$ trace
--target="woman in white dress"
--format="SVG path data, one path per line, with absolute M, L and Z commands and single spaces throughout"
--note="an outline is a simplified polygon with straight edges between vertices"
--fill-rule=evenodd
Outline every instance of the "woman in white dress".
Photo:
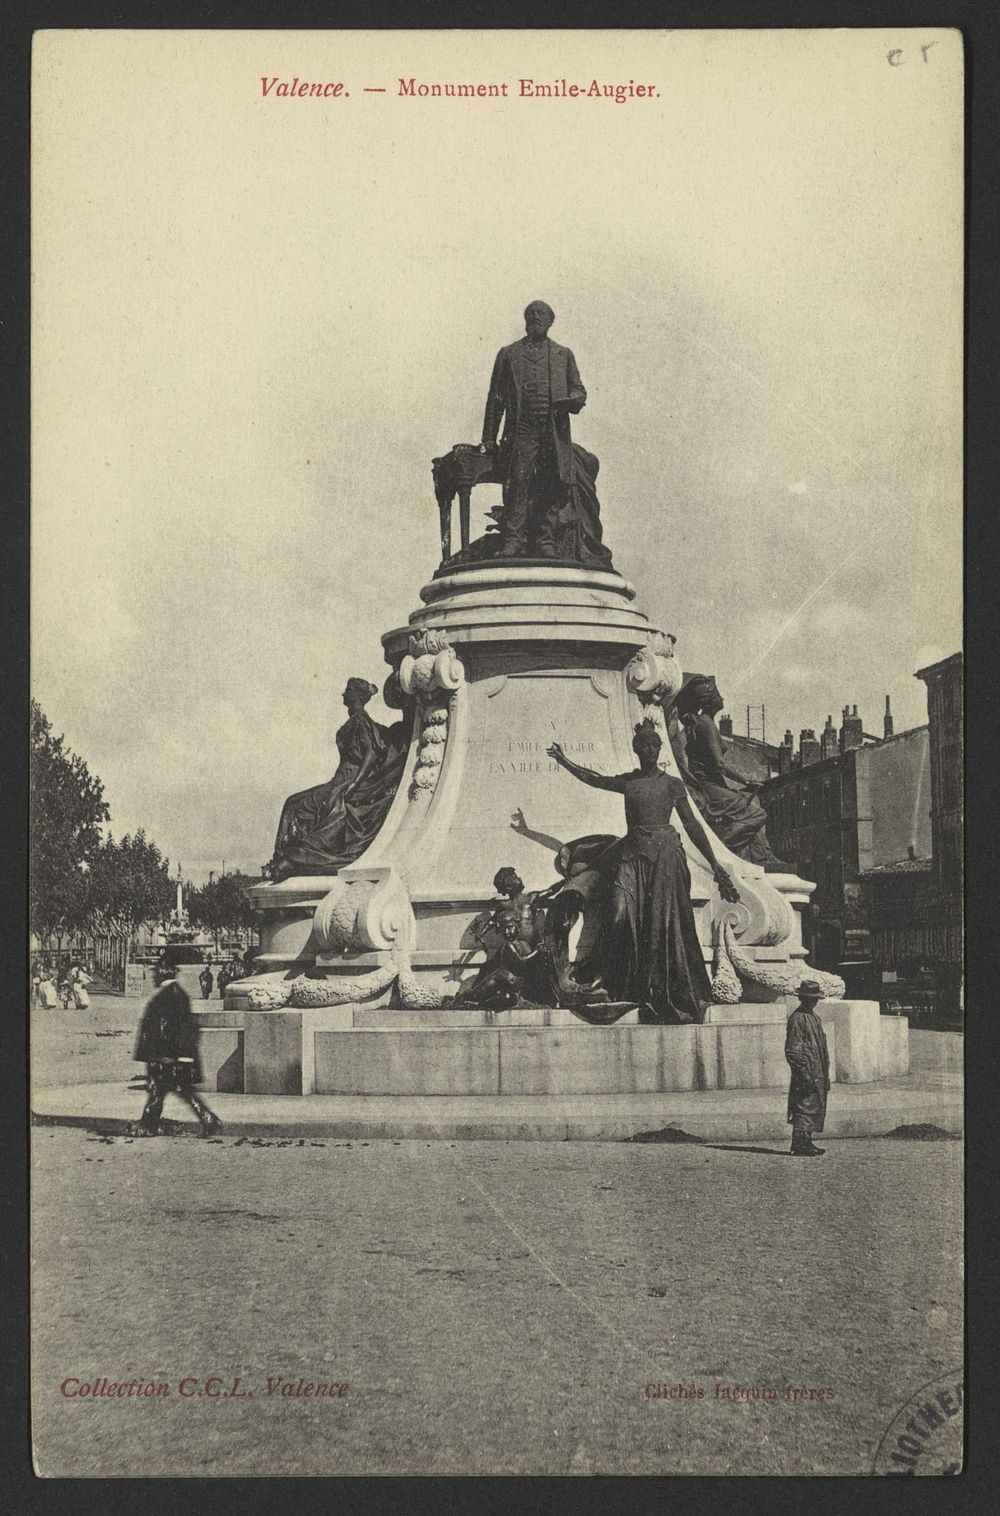
M 50 968 L 46 967 L 42 970 L 42 975 L 39 985 L 40 1004 L 45 1009 L 54 1010 L 59 1008 L 59 998 Z
M 92 981 L 79 964 L 74 964 L 71 970 L 70 981 L 74 1002 L 77 1009 L 90 1009 L 90 1003 L 88 988 Z

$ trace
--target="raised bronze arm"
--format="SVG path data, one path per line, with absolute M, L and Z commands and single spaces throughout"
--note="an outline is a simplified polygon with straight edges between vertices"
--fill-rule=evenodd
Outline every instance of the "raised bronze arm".
M 550 849 L 557 854 L 563 846 L 562 842 L 550 834 L 538 831 L 529 827 L 522 808 L 518 807 L 512 815 L 511 828 L 517 833 L 537 842 L 541 845 Z
M 621 793 L 623 788 L 621 776 L 607 776 L 577 764 L 567 757 L 559 743 L 553 743 L 547 750 L 547 754 L 576 778 L 590 786 Z

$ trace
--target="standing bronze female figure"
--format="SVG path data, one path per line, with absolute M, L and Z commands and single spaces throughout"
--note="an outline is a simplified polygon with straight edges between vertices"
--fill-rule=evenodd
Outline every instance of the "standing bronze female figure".
M 394 797 L 405 764 L 406 746 L 403 722 L 389 729 L 372 720 L 364 708 L 376 692 L 376 686 L 364 679 L 348 678 L 343 697 L 349 718 L 336 734 L 339 762 L 336 772 L 327 782 L 290 796 L 283 806 L 272 859 L 263 868 L 264 875 L 275 882 L 296 874 L 309 875 L 330 873 L 359 857 L 378 832 Z
M 549 755 L 583 783 L 624 795 L 627 835 L 613 842 L 590 866 L 599 868 L 606 885 L 606 918 L 592 963 L 612 1000 L 637 1002 L 641 1021 L 656 1023 L 701 1023 L 713 996 L 692 909 L 690 875 L 681 838 L 669 821 L 676 810 L 692 840 L 708 862 L 722 897 L 731 902 L 739 898 L 731 877 L 715 857 L 708 838 L 689 801 L 683 782 L 658 768 L 661 740 L 654 726 L 646 720 L 637 725 L 633 745 L 640 767 L 632 772 L 608 777 L 571 762 L 557 742 L 548 749 Z

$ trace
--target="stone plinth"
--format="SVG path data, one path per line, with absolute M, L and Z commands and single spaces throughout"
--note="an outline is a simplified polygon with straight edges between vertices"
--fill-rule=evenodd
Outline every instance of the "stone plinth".
M 213 1009 L 199 1009 L 199 1005 L 205 1005 L 204 1001 L 192 1004 L 199 1029 L 199 1050 L 203 1076 L 200 1086 L 203 1090 L 225 1093 L 246 1093 L 244 1049 L 243 1015 L 241 1011 L 224 1008 L 217 1004 Z
M 402 1031 L 358 1030 L 350 1032 L 325 1031 L 316 1033 L 316 1092 L 330 1094 L 367 1093 L 393 1095 L 488 1095 L 500 1093 L 499 1052 L 500 1033 L 481 1030 L 409 1030 Z
M 515 1027 L 551 1027 L 580 1029 L 584 1024 L 571 1011 L 559 1008 L 526 1006 L 503 1011 L 492 1011 L 476 1007 L 434 1008 L 418 1010 L 379 1007 L 371 1008 L 366 1005 L 353 1008 L 354 1026 L 390 1030 L 441 1027 L 450 1028 L 478 1028 L 506 1030 Z M 613 1025 L 618 1028 L 639 1024 L 638 1010 L 630 1010 Z
M 219 1027 L 204 1030 L 201 1037 L 199 1050 L 203 1075 L 200 1087 L 206 1090 L 227 1093 L 245 1093 L 244 1035 L 242 1028 Z
M 370 1024 L 376 1012 L 364 1007 L 341 1006 L 335 1008 L 246 1013 L 244 1039 L 245 1089 L 248 1094 L 312 1094 L 392 1096 L 510 1095 L 597 1095 L 786 1087 L 789 1073 L 784 1057 L 785 1020 L 692 1026 L 638 1026 L 590 1027 L 574 1019 L 574 1024 L 500 1024 L 503 1016 L 482 1012 L 429 1013 L 429 1024 L 414 1025 L 412 1017 L 386 1011 L 384 1024 Z M 857 1082 L 857 1053 L 841 1058 L 835 1016 L 826 1024 L 832 1067 L 841 1081 Z M 871 1079 L 904 1070 L 883 1067 Z M 897 1051 L 902 1041 L 894 1030 L 889 1040 Z M 850 1033 L 851 1015 L 840 1018 Z
M 666 1028 L 633 1026 L 580 1029 L 523 1029 L 500 1033 L 500 1093 L 513 1095 L 611 1093 L 640 1093 L 661 1090 L 691 1090 L 699 1087 L 699 1028 L 686 1026 Z
M 881 1042 L 881 1060 L 883 1077 L 907 1075 L 910 1071 L 909 1027 L 907 1018 L 883 1016 L 880 1019 L 879 1029 Z
M 245 1093 L 250 1094 L 279 1094 L 302 1095 L 314 1093 L 316 1037 L 318 1032 L 352 1027 L 352 1008 L 348 1006 L 314 1009 L 288 1009 L 273 1013 L 247 1013 L 244 1020 Z
M 905 1018 L 882 1016 L 877 1001 L 824 1000 L 817 1005 L 817 1011 L 823 1021 L 831 1051 L 832 1076 L 839 1081 L 865 1083 L 908 1072 L 908 1023 Z M 796 997 L 790 996 L 769 1004 L 754 1004 L 752 1009 L 745 1004 L 709 1007 L 706 1022 L 715 1025 L 743 1025 L 751 1015 L 754 1022 L 780 1024 L 782 1028 L 796 1003 Z M 836 1035 L 836 1066 L 833 1065 L 833 1031 Z
M 908 1024 L 904 1018 L 881 1017 L 877 1001 L 822 1001 L 817 1007 L 829 1040 L 832 1029 L 836 1031 L 836 1080 L 844 1082 L 870 1082 L 883 1077 L 908 1072 L 908 1058 L 906 1052 Z M 835 1067 L 831 1045 L 831 1071 Z

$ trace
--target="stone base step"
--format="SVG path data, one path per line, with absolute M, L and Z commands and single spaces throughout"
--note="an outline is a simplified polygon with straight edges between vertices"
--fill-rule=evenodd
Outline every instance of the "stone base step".
M 503 1097 L 211 1096 L 211 1104 L 224 1124 L 224 1140 L 235 1138 L 342 1140 L 466 1140 L 623 1141 L 672 1128 L 706 1141 L 764 1141 L 785 1147 L 789 1140 L 783 1090 L 770 1090 L 631 1095 Z M 957 1136 L 962 1130 L 962 1084 L 959 1075 L 939 1074 L 924 1077 L 908 1076 L 874 1084 L 837 1087 L 832 1090 L 823 1140 L 885 1135 L 901 1126 L 927 1124 Z M 79 1085 L 37 1091 L 32 1100 L 33 1120 L 39 1125 L 69 1125 L 118 1134 L 139 1116 L 143 1096 L 117 1085 Z M 185 1131 L 198 1130 L 186 1106 L 169 1096 L 164 1117 Z

